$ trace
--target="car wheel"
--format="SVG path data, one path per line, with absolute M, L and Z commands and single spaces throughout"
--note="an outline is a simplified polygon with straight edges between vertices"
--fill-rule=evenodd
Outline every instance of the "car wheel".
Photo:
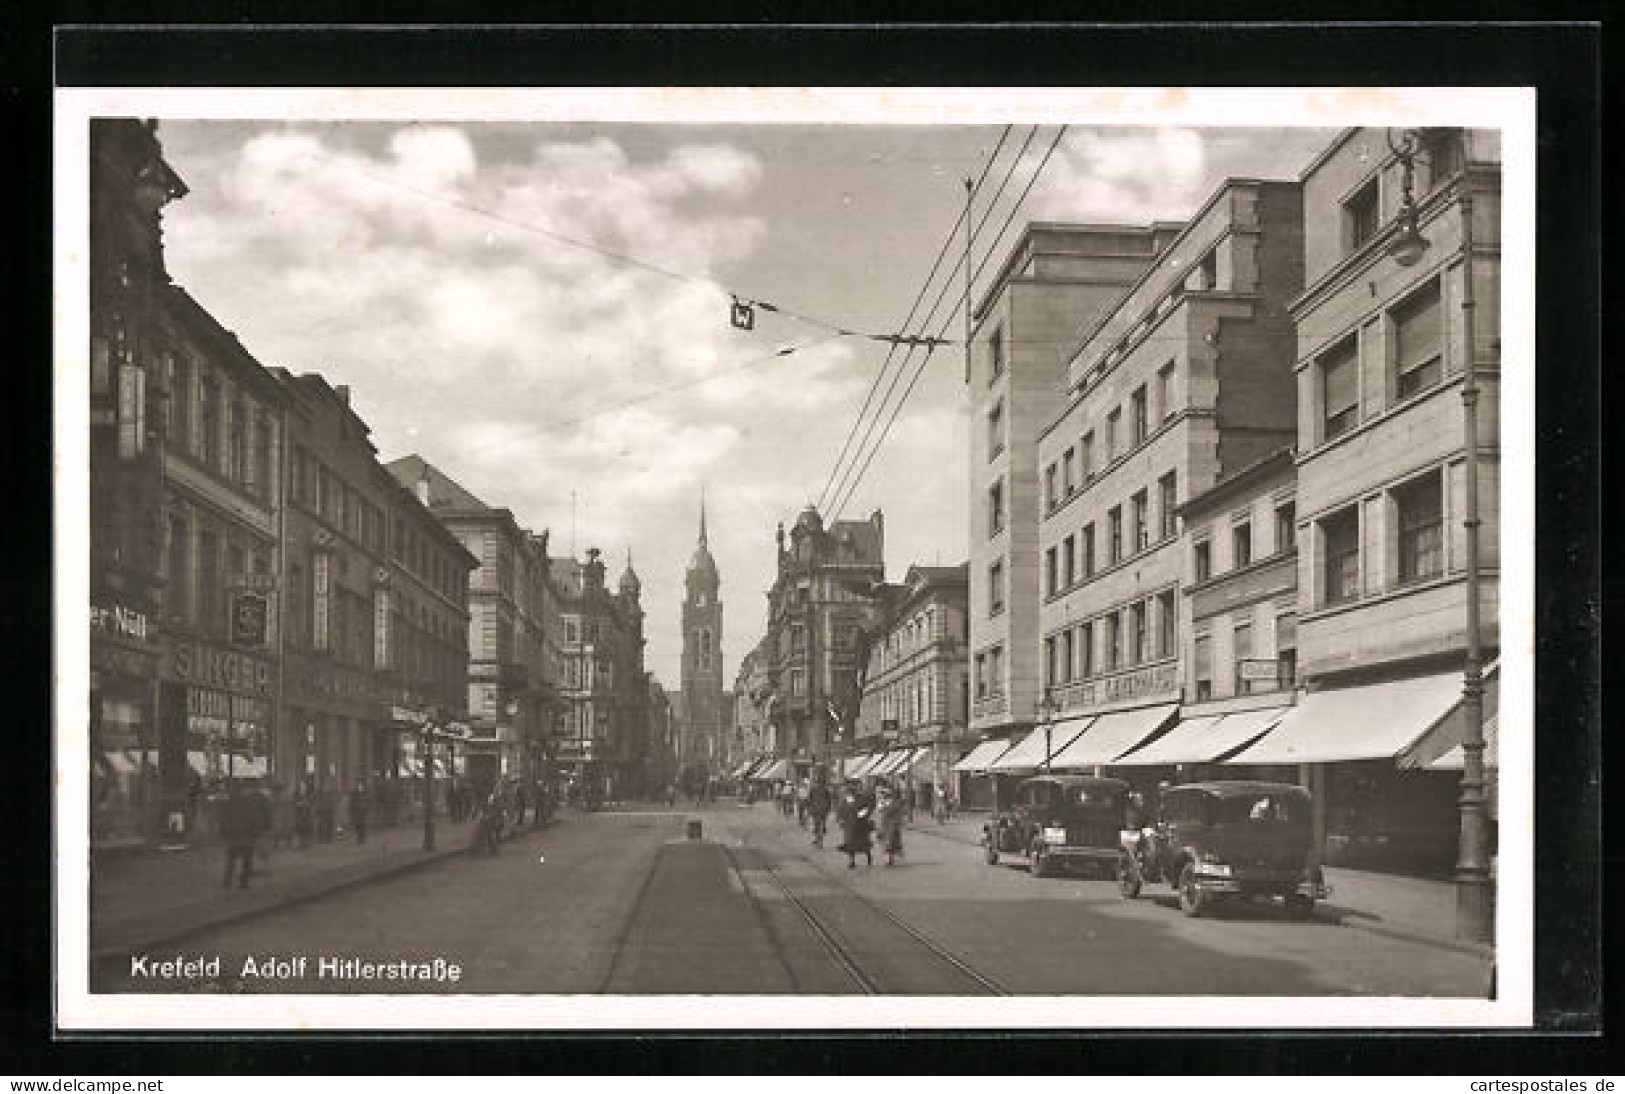
M 997 865 L 999 861 L 999 854 L 997 849 L 994 844 L 991 835 L 984 840 L 985 861 L 989 865 Z
M 1130 900 L 1136 899 L 1141 892 L 1142 880 L 1138 864 L 1130 853 L 1124 852 L 1120 857 L 1117 869 L 1117 882 L 1121 896 Z
M 1197 885 L 1194 864 L 1187 864 L 1181 872 L 1179 880 L 1179 899 L 1181 910 L 1186 916 L 1194 918 L 1199 917 L 1208 909 L 1210 902 Z
M 1292 894 L 1287 896 L 1285 902 L 1287 911 L 1291 918 L 1298 920 L 1306 920 L 1312 917 L 1315 904 L 1314 897 L 1301 894 Z

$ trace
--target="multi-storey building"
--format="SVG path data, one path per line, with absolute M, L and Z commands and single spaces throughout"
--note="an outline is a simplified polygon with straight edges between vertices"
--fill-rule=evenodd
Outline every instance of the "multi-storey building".
M 677 759 L 677 735 L 675 714 L 670 694 L 653 674 L 647 675 L 649 689 L 648 710 L 648 756 L 646 766 L 649 786 L 658 789 L 676 785 L 678 768 Z
M 277 656 L 278 628 L 273 611 L 283 505 L 281 497 L 282 414 L 287 397 L 277 379 L 185 292 L 172 287 L 167 294 L 168 339 L 158 354 L 163 485 L 164 654 L 159 669 L 159 745 L 164 793 L 172 808 L 192 791 L 221 779 L 265 776 L 271 772 L 276 701 L 284 667 Z
M 1297 710 L 1240 761 L 1310 764 L 1330 856 L 1403 843 L 1435 863 L 1448 862 L 1456 839 L 1456 777 L 1449 772 L 1396 769 L 1395 758 L 1460 700 L 1467 629 L 1466 399 L 1477 399 L 1480 639 L 1488 658 L 1498 650 L 1500 147 L 1494 131 L 1436 129 L 1408 135 L 1420 146 L 1412 162 L 1415 240 L 1406 208 L 1406 157 L 1395 154 L 1401 134 L 1355 127 L 1341 134 L 1304 172 L 1306 288 L 1291 306 L 1297 330 L 1298 671 L 1310 690 Z M 1472 354 L 1478 391 L 1464 391 L 1463 363 Z
M 758 648 L 772 688 L 766 709 L 785 774 L 806 775 L 815 764 L 829 765 L 851 747 L 851 742 L 831 738 L 834 726 L 854 728 L 861 695 L 857 677 L 862 663 L 861 636 L 874 607 L 869 592 L 884 579 L 884 517 L 877 509 L 868 520 L 836 521 L 826 528 L 815 507 L 804 509 L 789 533 L 789 546 L 782 523 L 776 531 L 777 575 L 768 596 L 769 616 L 765 635 Z
M 1151 264 L 1177 231 L 1177 226 L 1075 226 L 1034 223 L 1020 238 L 976 309 L 966 379 L 971 403 L 969 579 L 970 651 L 972 669 L 971 728 L 979 737 L 1005 736 L 1032 724 L 1039 693 L 1039 522 L 1041 502 L 1037 453 L 1039 433 L 1054 420 L 1069 356 L 1083 334 Z
M 766 716 L 766 706 L 771 696 L 771 686 L 764 659 L 759 649 L 751 649 L 741 660 L 733 688 L 734 724 L 738 757 L 732 771 L 737 778 L 760 757 L 776 750 L 772 727 Z
M 608 591 L 600 550 L 590 547 L 584 559 L 550 559 L 554 586 L 560 595 L 562 673 L 560 687 L 563 718 L 557 752 L 558 763 L 584 788 L 590 784 L 606 796 L 639 793 L 646 781 L 648 684 L 643 664 L 644 641 L 640 583 L 629 562 L 615 593 Z
M 1064 407 L 1038 440 L 1041 645 L 1036 645 L 1043 690 L 1061 720 L 1050 735 L 1058 752 L 1080 731 L 1083 743 L 1065 752 L 1072 766 L 1105 766 L 1175 718 L 1179 701 L 1181 652 L 1192 634 L 1180 595 L 1185 559 L 1178 514 L 1181 501 L 1293 441 L 1293 332 L 1287 304 L 1303 285 L 1301 193 L 1297 183 L 1232 179 L 1221 185 L 1114 307 L 1096 320 L 1067 365 Z M 1247 566 L 1266 532 L 1238 518 L 1219 547 Z
M 550 770 L 553 735 L 559 711 L 557 681 L 562 656 L 558 646 L 558 600 L 547 561 L 547 531 L 535 535 L 520 525 L 509 509 L 490 506 L 415 452 L 386 465 L 397 481 L 426 500 L 432 513 L 480 562 L 468 578 L 469 660 L 467 707 L 475 735 L 468 746 L 469 777 L 483 785 L 509 772 L 539 779 Z
M 351 408 L 349 388 L 329 385 L 321 375 L 280 373 L 288 399 L 289 463 L 282 586 L 286 628 L 283 635 L 285 727 L 278 744 L 278 770 L 342 801 L 360 781 L 389 780 L 421 774 L 417 735 L 428 719 L 462 721 L 467 717 L 468 620 L 467 577 L 478 561 L 434 517 L 423 501 L 380 466 L 366 422 Z
M 165 576 L 162 472 L 168 435 L 154 437 L 170 408 L 163 398 L 168 278 L 164 263 L 160 221 L 162 207 L 188 192 L 180 177 L 164 162 L 154 123 L 127 119 L 93 119 L 90 125 L 89 288 L 89 419 L 90 669 L 88 705 L 91 764 L 91 838 L 94 845 L 139 841 L 154 833 L 162 822 L 155 683 L 158 673 Z
M 966 564 L 950 567 L 912 565 L 901 585 L 886 587 L 879 619 L 866 638 L 867 658 L 855 743 L 859 752 L 882 756 L 863 770 L 916 786 L 948 785 L 951 767 L 968 744 L 967 611 L 968 581 Z

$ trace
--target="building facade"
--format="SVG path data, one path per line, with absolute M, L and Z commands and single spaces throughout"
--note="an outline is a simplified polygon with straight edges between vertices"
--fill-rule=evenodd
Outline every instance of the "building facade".
M 884 607 L 877 625 L 867 638 L 867 662 L 856 734 L 857 751 L 872 753 L 913 746 L 915 760 L 891 776 L 916 787 L 948 786 L 952 767 L 970 743 L 968 727 L 969 693 L 967 645 L 968 637 L 968 566 L 953 567 L 911 566 L 901 585 L 887 587 Z
M 1301 194 L 1297 183 L 1229 180 L 1215 192 L 1115 306 L 1101 316 L 1066 365 L 1065 408 L 1038 439 L 1040 642 L 1033 648 L 1052 715 L 1082 728 L 1088 718 L 1127 718 L 1150 733 L 1175 715 L 1181 698 L 1181 661 L 1189 658 L 1192 629 L 1181 592 L 1186 557 L 1178 514 L 1181 501 L 1292 442 L 1295 420 L 1292 379 L 1293 331 L 1287 305 L 1303 285 Z M 1238 517 L 1217 546 L 1235 565 L 1250 566 L 1271 532 Z M 1088 728 L 1099 737 L 1116 727 Z
M 884 581 L 884 516 L 876 509 L 868 520 L 836 521 L 826 528 L 814 506 L 803 510 L 787 537 L 782 525 L 776 531 L 777 575 L 768 595 L 769 613 L 765 636 L 758 648 L 772 689 L 766 708 L 778 754 L 799 777 L 818 765 L 829 766 L 853 747 L 849 732 L 855 728 L 861 699 L 859 676 L 863 664 L 862 635 L 871 622 L 873 588 Z
M 640 583 L 629 562 L 614 593 L 606 587 L 605 565 L 597 548 L 589 548 L 584 559 L 550 559 L 553 581 L 560 597 L 562 674 L 560 686 L 563 719 L 556 755 L 560 769 L 583 789 L 590 788 L 606 797 L 644 792 L 647 779 L 648 684 L 643 663 L 644 641 Z
M 551 770 L 555 731 L 560 711 L 557 685 L 562 658 L 559 642 L 559 605 L 547 559 L 548 532 L 536 534 L 521 526 L 509 509 L 490 506 L 415 452 L 386 466 L 400 486 L 411 490 L 480 563 L 468 576 L 469 660 L 467 707 L 474 735 L 467 747 L 469 777 L 483 786 L 506 774 L 539 779 Z
M 1054 419 L 1058 393 L 1064 389 L 1069 355 L 1085 331 L 1143 272 L 1177 231 L 1177 226 L 1075 226 L 1036 224 L 1027 227 L 976 310 L 966 378 L 970 401 L 970 546 L 968 566 L 972 686 L 970 727 L 980 737 L 1009 735 L 1032 723 L 1040 696 L 1040 577 L 1038 437 Z
M 156 435 L 168 410 L 162 388 L 168 341 L 164 316 L 170 283 L 164 262 L 160 220 L 163 206 L 185 195 L 187 187 L 163 159 L 154 123 L 128 119 L 93 119 L 90 125 L 89 286 L 89 525 L 90 563 L 88 728 L 91 760 L 91 839 L 93 846 L 141 842 L 161 829 L 165 821 L 158 745 L 157 688 L 167 571 L 162 481 L 167 435 Z
M 735 680 L 733 691 L 734 721 L 738 758 L 735 768 L 777 751 L 772 725 L 767 716 L 767 706 L 771 699 L 772 690 L 765 661 L 759 649 L 752 649 L 742 658 Z
M 1460 693 L 1467 627 L 1466 428 L 1462 362 L 1472 353 L 1477 372 L 1480 636 L 1487 661 L 1498 651 L 1500 163 L 1497 133 L 1443 128 L 1420 132 L 1411 183 L 1422 249 L 1405 255 L 1394 246 L 1405 229 L 1406 166 L 1383 130 L 1356 128 L 1344 132 L 1304 171 L 1306 288 L 1291 308 L 1297 329 L 1298 670 L 1325 725 L 1348 707 L 1348 738 L 1332 744 L 1297 731 L 1274 734 L 1244 756 L 1307 764 L 1324 804 L 1328 856 L 1359 859 L 1385 845 L 1408 845 L 1432 864 L 1448 863 L 1455 849 L 1457 773 L 1396 768 L 1396 747 L 1425 730 L 1434 707 Z M 1417 700 L 1391 711 L 1390 733 L 1374 733 L 1355 716 L 1371 684 Z

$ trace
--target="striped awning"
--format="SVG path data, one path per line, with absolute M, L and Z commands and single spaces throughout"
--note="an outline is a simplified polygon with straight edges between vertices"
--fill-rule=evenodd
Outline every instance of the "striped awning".
M 1177 704 L 1161 704 L 1153 706 L 1101 714 L 1086 731 L 1058 750 L 1051 763 L 1052 768 L 1062 770 L 1113 764 L 1120 756 L 1144 742 L 1173 719 L 1177 712 Z
M 1202 716 L 1181 722 L 1161 737 L 1117 759 L 1114 764 L 1118 766 L 1148 766 L 1215 762 L 1232 752 L 1251 744 L 1275 726 L 1291 708 L 1287 707 L 1273 707 L 1260 710 Z
M 958 772 L 977 774 L 987 771 L 993 762 L 1011 747 L 1011 742 L 1003 739 L 992 739 L 981 742 L 966 755 L 953 765 L 952 770 Z
M 1034 771 L 1045 767 L 1047 759 L 1051 763 L 1097 720 L 1093 717 L 1086 716 L 1035 727 L 1025 738 L 991 764 L 990 771 L 1012 774 L 1023 771 Z

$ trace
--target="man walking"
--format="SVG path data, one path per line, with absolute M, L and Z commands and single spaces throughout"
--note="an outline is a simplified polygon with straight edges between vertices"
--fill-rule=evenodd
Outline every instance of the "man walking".
M 355 788 L 351 795 L 349 805 L 351 821 L 355 830 L 358 844 L 365 844 L 370 821 L 371 805 L 371 798 L 365 778 L 357 779 Z
M 824 846 L 824 839 L 827 827 L 828 816 L 832 807 L 832 795 L 826 782 L 819 780 L 814 782 L 808 791 L 806 809 L 812 820 L 813 835 L 812 845 L 820 848 Z
M 238 876 L 238 887 L 248 889 L 252 870 L 255 842 L 269 826 L 268 808 L 260 796 L 244 792 L 236 780 L 230 780 L 221 822 L 222 836 L 226 845 L 225 871 L 223 885 L 228 888 L 232 886 L 234 875 Z

